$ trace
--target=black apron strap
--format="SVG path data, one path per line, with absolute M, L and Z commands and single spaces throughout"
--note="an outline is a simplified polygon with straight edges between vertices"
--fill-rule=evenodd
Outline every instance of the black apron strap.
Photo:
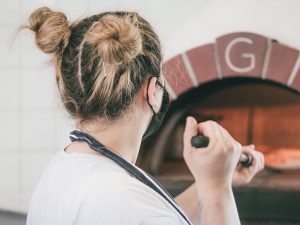
M 147 177 L 138 169 L 133 165 L 115 153 L 109 150 L 103 145 L 92 137 L 86 133 L 78 130 L 75 130 L 70 133 L 70 138 L 72 142 L 75 141 L 84 141 L 89 144 L 90 148 L 98 152 L 99 152 L 108 158 L 109 158 L 115 162 L 123 168 L 129 173 L 137 179 L 152 189 L 160 195 L 173 206 L 173 207 L 180 215 L 189 225 L 192 225 L 188 218 L 187 218 L 168 192 L 150 175 L 146 173 Z

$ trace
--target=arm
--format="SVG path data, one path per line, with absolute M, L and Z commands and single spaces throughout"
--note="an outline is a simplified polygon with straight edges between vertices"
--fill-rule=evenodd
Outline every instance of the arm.
M 243 151 L 252 156 L 253 160 L 251 167 L 242 167 L 238 166 L 235 170 L 233 176 L 232 183 L 234 186 L 238 186 L 243 185 L 251 181 L 254 176 L 260 171 L 264 168 L 264 159 L 263 155 L 259 152 L 254 150 L 254 145 L 248 146 L 243 146 Z M 197 188 L 195 183 L 188 188 L 180 194 L 175 198 L 176 201 L 179 205 L 185 212 L 190 219 L 194 224 L 199 224 L 198 222 L 201 217 L 201 211 L 200 202 L 197 197 Z
M 231 186 L 225 186 L 220 188 L 218 187 L 214 189 L 210 188 L 210 191 L 206 191 L 205 193 L 203 189 L 197 189 L 198 199 L 200 199 L 199 209 L 200 209 L 199 217 L 196 219 L 195 224 L 208 225 L 212 224 L 213 225 L 240 225 L 240 221 L 236 205 Z
M 183 207 L 194 223 L 200 225 L 240 225 L 240 222 L 231 186 L 233 174 L 239 159 L 242 150 L 241 145 L 234 140 L 225 129 L 214 122 L 210 121 L 198 124 L 194 118 L 188 116 L 183 139 L 184 139 L 184 147 L 183 156 L 195 180 L 194 186 L 190 187 L 186 193 L 177 198 L 177 200 Z M 191 146 L 191 137 L 198 134 L 198 132 L 210 138 L 210 142 L 207 148 L 202 148 L 200 151 Z M 188 203 L 184 200 L 187 198 L 194 199 Z
M 175 198 L 175 199 L 179 205 L 185 212 L 190 219 L 192 223 L 196 225 L 208 224 L 239 224 L 238 215 L 232 190 L 230 187 L 226 188 L 207 191 L 200 191 L 205 194 L 199 194 L 200 190 L 198 191 L 195 183 L 192 185 L 182 193 Z

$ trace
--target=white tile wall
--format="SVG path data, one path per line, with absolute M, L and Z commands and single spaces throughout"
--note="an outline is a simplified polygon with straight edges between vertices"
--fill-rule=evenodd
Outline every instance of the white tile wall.
M 89 15 L 89 0 L 83 1 L 79 1 L 67 0 L 61 1 L 57 0 L 55 6 L 58 9 L 64 12 L 69 20 L 72 21 L 73 21 L 79 18 L 82 18 Z M 100 4 L 104 2 L 100 1 L 99 1 Z M 71 4 L 74 7 L 70 7 Z
M 19 152 L 20 146 L 20 113 L 15 109 L 0 109 L 0 119 L 1 131 L 0 152 L 0 161 L 1 159 L 1 154 L 13 153 L 16 154 Z
M 40 7 L 45 6 L 52 8 L 56 6 L 55 5 L 56 1 L 54 0 L 19 0 L 21 7 L 21 16 L 22 14 L 21 20 L 25 21 L 24 20 L 24 18 L 28 18 L 31 13 L 36 9 Z
M 12 0 L 8 1 L 0 0 L 0 127 L 0 209 L 25 212 L 27 211 L 31 196 L 36 185 L 47 164 L 57 150 L 68 141 L 68 133 L 72 124 L 63 110 L 58 95 L 55 80 L 54 68 L 49 64 L 51 56 L 45 54 L 38 49 L 35 45 L 34 34 L 28 30 L 23 30 L 16 35 L 16 30 L 18 25 L 26 23 L 30 14 L 35 8 L 46 5 L 52 7 L 55 7 L 56 2 L 51 0 Z M 76 8 L 78 13 L 81 7 L 86 4 L 83 0 L 81 6 Z
M 44 171 L 50 159 L 52 158 L 53 154 L 49 149 L 45 149 L 41 148 L 39 152 L 22 152 L 20 155 L 20 180 L 21 184 L 20 199 L 19 210 L 23 212 L 26 212 L 28 208 L 32 194 L 33 191 L 38 183 L 38 182 Z
M 5 188 L 0 188 L 0 209 L 3 210 L 7 210 L 21 212 L 20 204 L 21 200 L 21 196 L 20 187 L 18 186 L 15 187 L 7 189 Z M 5 176 L 12 176 L 12 174 L 8 174 Z
M 21 17 L 21 13 L 20 6 L 21 8 L 20 0 L 11 0 L 7 1 L 3 0 L 1 2 L 2 4 L 0 8 L 0 24 L 5 25 L 18 24 L 20 21 Z M 2 6 L 4 6 L 3 4 L 5 3 L 5 7 Z
M 51 66 L 45 66 L 37 68 L 23 68 L 20 73 L 19 78 L 21 81 L 21 106 L 23 110 L 42 109 L 48 109 L 47 111 L 56 107 L 59 101 L 58 96 L 58 92 L 56 87 L 55 78 L 55 74 Z
M 21 115 L 21 120 L 20 135 L 21 133 L 20 142 L 20 147 L 22 150 L 22 152 L 36 152 L 45 151 L 46 148 L 49 152 L 56 147 L 55 140 L 55 122 L 54 124 L 55 119 L 54 115 L 55 115 L 53 110 L 33 110 L 31 111 L 23 111 Z
M 3 82 L 0 82 L 0 88 L 1 92 L 0 97 L 0 109 L 17 109 L 20 105 L 20 97 L 19 99 L 20 91 L 20 69 L 15 67 L 11 67 L 7 68 L 5 67 L 0 69 L 0 80 Z
M 45 70 L 50 61 L 51 58 L 52 57 L 44 53 L 39 49 L 36 47 L 34 34 L 31 30 L 25 29 L 24 29 L 19 32 L 17 37 L 16 38 L 20 43 L 20 58 L 21 56 L 20 62 L 20 66 L 23 68 L 32 68 L 36 70 L 39 69 Z M 22 23 L 26 23 L 29 16 L 26 16 Z M 49 70 L 49 65 L 48 68 Z
M 0 68 L 15 68 L 19 66 L 20 62 L 19 60 L 20 56 L 20 43 L 17 38 L 15 40 L 17 25 L 12 23 L 9 27 L 9 25 L 2 25 L 0 28 L 0 50 L 1 48 L 0 55 Z
M 1 182 L 0 180 L 1 185 L 0 189 L 6 189 L 15 188 L 19 186 L 19 180 L 20 176 L 19 171 L 20 164 L 19 163 L 19 153 L 17 152 L 4 152 L 6 153 L 1 153 L 0 162 L 0 172 Z
M 55 135 L 55 140 L 56 146 L 54 149 L 54 153 L 55 153 L 61 150 L 65 147 L 70 143 L 69 134 L 74 128 L 75 126 L 74 122 L 66 112 L 64 111 L 63 107 L 59 107 L 60 110 L 57 110 L 55 114 L 55 128 L 56 126 Z
M 1 152 L 0 159 L 0 180 L 1 178 L 0 185 L 0 209 L 2 208 L 3 209 L 16 210 L 20 201 L 20 157 L 18 152 Z

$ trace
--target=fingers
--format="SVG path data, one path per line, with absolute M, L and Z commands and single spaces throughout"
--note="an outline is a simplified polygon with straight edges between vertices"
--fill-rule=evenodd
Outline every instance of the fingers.
M 215 146 L 216 144 L 221 145 L 223 145 L 223 149 L 230 150 L 236 150 L 240 152 L 242 148 L 240 144 L 230 135 L 228 131 L 214 121 L 208 121 L 198 124 L 198 128 L 199 132 L 208 137 L 209 137 L 209 144 L 208 148 L 216 147 Z
M 245 145 L 243 146 L 243 150 L 251 149 L 255 150 L 255 145 L 253 144 L 249 144 L 251 145 Z
M 246 145 L 248 146 L 243 146 L 242 148 L 242 152 L 245 153 L 245 154 L 242 154 L 241 153 L 240 160 L 244 159 L 241 157 L 245 157 L 244 156 L 246 153 L 246 155 L 250 155 L 252 158 L 253 162 L 255 161 L 256 163 L 257 159 L 257 155 L 255 153 L 254 148 L 253 146 L 255 145 Z
M 256 172 L 261 171 L 264 167 L 264 156 L 261 152 L 257 151 L 254 148 L 256 147 L 253 145 L 249 145 L 247 146 L 243 146 L 243 152 L 252 156 L 253 159 L 252 164 L 250 167 L 255 168 Z
M 234 139 L 229 133 L 226 129 L 219 125 L 220 129 L 219 128 L 221 136 L 222 137 L 227 148 L 232 150 L 239 156 L 242 150 L 242 148 L 241 144 Z M 235 159 L 238 160 L 238 157 Z
M 222 140 L 221 137 L 220 130 L 219 132 L 220 127 L 216 122 L 212 121 L 207 121 L 198 124 L 198 132 L 209 138 L 209 143 L 208 148 L 210 148 L 215 145 L 215 144 L 218 140 L 219 142 Z
M 235 145 L 235 149 L 234 150 L 239 152 L 239 155 L 241 155 L 242 150 L 242 146 L 239 142 L 235 141 L 234 140 Z
M 198 134 L 198 129 L 197 122 L 194 117 L 189 116 L 188 118 L 187 116 L 185 128 L 183 136 L 184 148 L 184 150 L 189 151 L 193 148 L 191 144 L 191 141 L 192 137 Z
M 260 152 L 257 151 L 258 156 L 259 166 L 260 170 L 264 169 L 265 165 L 264 160 L 264 155 Z

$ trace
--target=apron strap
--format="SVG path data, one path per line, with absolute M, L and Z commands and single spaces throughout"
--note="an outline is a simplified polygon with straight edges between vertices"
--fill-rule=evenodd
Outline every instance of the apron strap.
M 70 133 L 70 139 L 72 142 L 75 141 L 83 141 L 87 143 L 90 147 L 92 149 L 103 154 L 103 155 L 117 163 L 117 164 L 123 168 L 130 174 L 143 183 L 152 189 L 160 195 L 168 202 L 169 202 L 173 207 L 186 222 L 190 225 L 192 225 L 188 218 L 185 215 L 171 196 L 152 176 L 146 173 L 145 175 L 138 169 L 132 164 L 127 161 L 115 153 L 109 150 L 102 144 L 86 133 L 78 130 L 75 130 Z

